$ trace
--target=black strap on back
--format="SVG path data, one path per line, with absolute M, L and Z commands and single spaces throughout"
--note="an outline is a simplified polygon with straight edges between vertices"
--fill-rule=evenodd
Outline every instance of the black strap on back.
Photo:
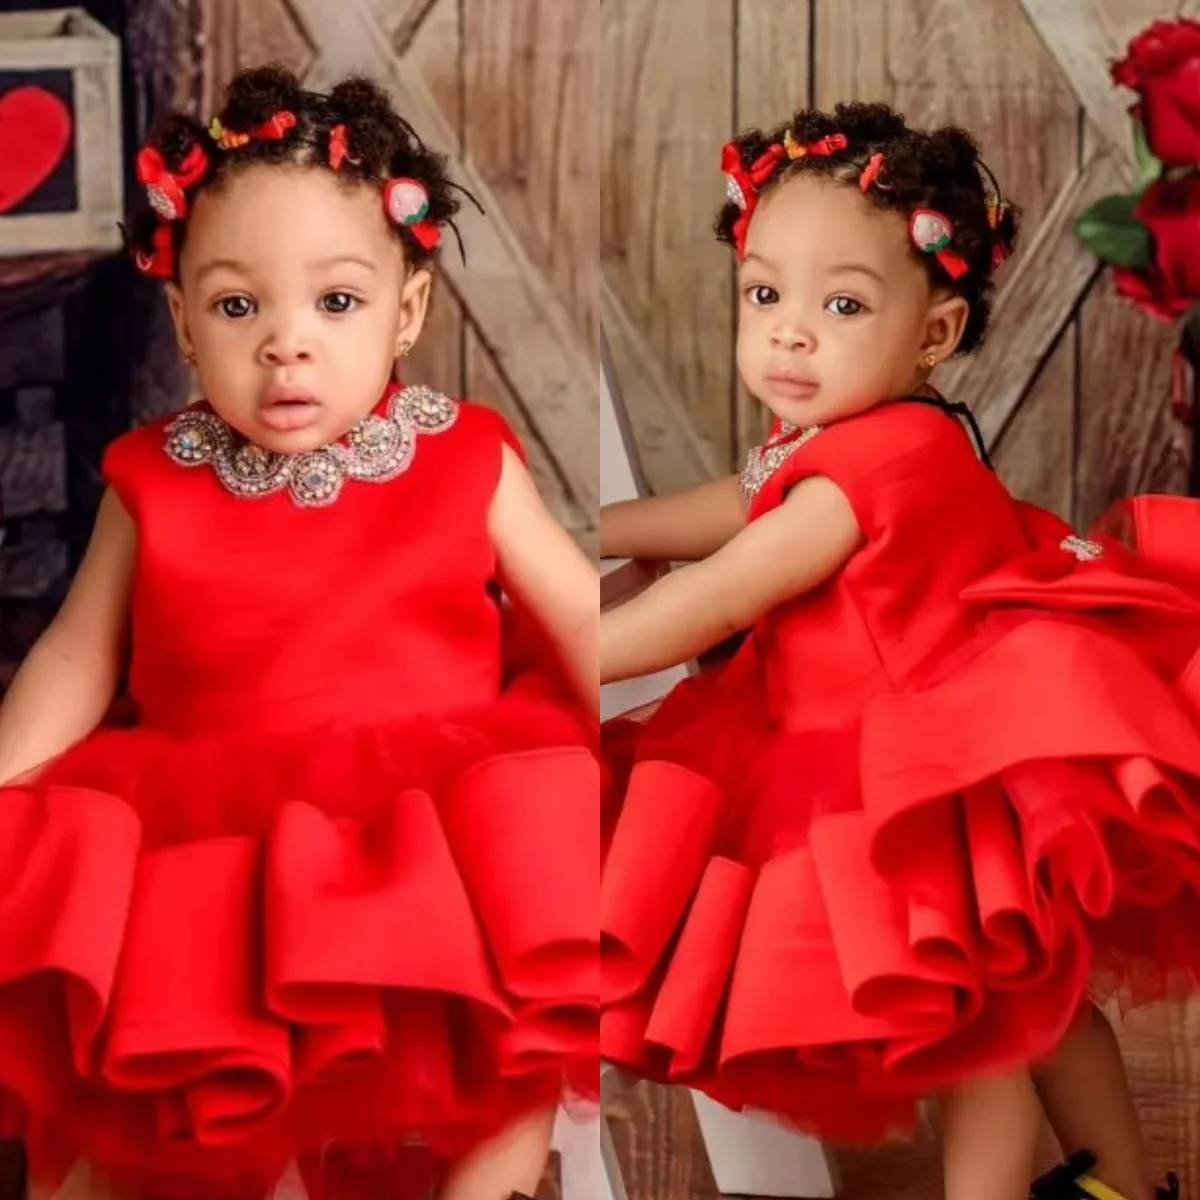
M 982 463 L 991 470 L 995 469 L 989 455 L 984 437 L 972 412 L 966 404 L 959 402 L 950 402 L 945 397 L 931 389 L 929 393 L 916 393 L 903 398 L 909 401 L 920 403 L 937 408 L 958 421 L 965 427 L 973 442 L 977 453 Z

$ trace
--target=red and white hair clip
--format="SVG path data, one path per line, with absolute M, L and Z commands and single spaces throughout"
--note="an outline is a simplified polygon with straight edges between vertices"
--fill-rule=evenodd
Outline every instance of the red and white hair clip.
M 933 255 L 949 276 L 955 280 L 961 279 L 969 270 L 969 265 L 963 257 L 950 248 L 956 229 L 950 218 L 935 210 L 927 208 L 917 208 L 910 217 L 909 230 L 911 239 L 916 248 L 923 253 Z
M 399 226 L 408 230 L 421 246 L 432 251 L 440 242 L 441 234 L 439 226 L 428 218 L 430 203 L 428 191 L 422 181 L 409 177 L 396 177 L 388 180 L 384 187 L 384 205 L 389 219 Z

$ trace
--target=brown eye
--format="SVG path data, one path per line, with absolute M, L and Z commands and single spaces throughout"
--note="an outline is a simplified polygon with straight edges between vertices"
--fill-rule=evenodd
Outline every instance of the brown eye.
M 836 316 L 847 317 L 855 315 L 865 310 L 863 304 L 850 296 L 836 296 L 830 300 L 826 307 L 829 312 Z
M 773 288 L 767 285 L 753 285 L 746 289 L 745 295 L 751 304 L 757 307 L 764 307 L 776 303 L 779 298 L 778 292 Z
M 222 315 L 235 320 L 244 318 L 252 314 L 255 310 L 255 305 L 252 299 L 243 295 L 236 295 L 223 298 L 216 303 L 215 307 Z
M 335 291 L 326 294 L 321 298 L 320 305 L 323 311 L 333 315 L 341 315 L 351 311 L 358 306 L 360 302 L 357 297 L 345 292 Z

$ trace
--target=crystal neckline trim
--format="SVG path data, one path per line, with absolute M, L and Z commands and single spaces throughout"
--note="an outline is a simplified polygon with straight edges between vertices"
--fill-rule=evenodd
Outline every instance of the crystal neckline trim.
M 305 454 L 289 455 L 268 451 L 247 440 L 211 411 L 186 411 L 167 426 L 164 449 L 168 457 L 178 465 L 189 468 L 211 466 L 222 486 L 235 497 L 251 499 L 267 496 L 285 489 L 298 507 L 326 507 L 336 501 L 347 481 L 379 483 L 391 480 L 409 469 L 414 459 L 419 435 L 445 433 L 458 419 L 458 403 L 428 387 L 414 386 L 397 390 L 388 400 L 384 414 L 370 413 L 339 441 Z

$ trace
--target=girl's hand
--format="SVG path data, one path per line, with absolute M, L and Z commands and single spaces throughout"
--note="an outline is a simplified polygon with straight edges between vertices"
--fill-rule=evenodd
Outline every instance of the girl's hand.
M 714 553 L 742 530 L 745 524 L 745 509 L 737 476 L 729 475 L 683 491 L 648 498 L 620 502 L 602 507 L 600 522 L 601 556 L 666 561 L 697 561 Z
M 531 614 L 551 640 L 581 702 L 596 715 L 599 710 L 598 662 L 600 582 L 597 570 L 545 507 L 529 474 L 515 452 L 505 446 L 500 480 L 489 511 L 489 531 L 497 556 L 500 582 L 512 600 Z
M 794 487 L 782 505 L 752 522 L 706 560 L 668 574 L 630 602 L 604 614 L 601 625 L 601 683 L 648 674 L 687 661 L 750 626 L 769 611 L 828 580 L 859 549 L 863 538 L 850 502 L 840 488 L 826 477 L 811 477 Z

